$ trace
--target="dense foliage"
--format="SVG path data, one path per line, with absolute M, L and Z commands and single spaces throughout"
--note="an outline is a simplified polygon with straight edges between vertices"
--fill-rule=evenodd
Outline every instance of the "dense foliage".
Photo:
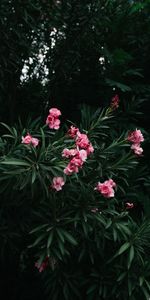
M 1 102 L 1 119 L 6 122 L 12 123 L 20 116 L 25 120 L 30 111 L 36 117 L 40 114 L 44 114 L 47 106 L 59 106 L 67 117 L 76 119 L 77 111 L 77 104 L 85 102 L 94 105 L 107 105 L 114 89 L 129 99 L 134 95 L 141 95 L 148 99 L 150 94 L 149 82 L 149 63 L 150 18 L 149 14 L 150 4 L 149 0 L 138 1 L 108 0 L 79 1 L 75 0 L 59 1 L 49 0 L 35 1 L 1 0 L 0 22 L 1 28 L 1 40 L 0 58 L 1 72 L 0 92 Z M 24 80 L 20 82 L 20 78 L 24 74 Z M 25 63 L 26 67 L 22 75 L 22 70 Z
M 150 248 L 150 223 L 146 208 L 147 203 L 145 193 L 148 193 L 149 186 L 147 170 L 142 162 L 142 151 L 132 146 L 138 144 L 138 148 L 144 138 L 140 130 L 133 127 L 128 130 L 115 128 L 121 118 L 121 111 L 117 113 L 119 97 L 115 96 L 107 109 L 91 112 L 90 107 L 81 107 L 82 116 L 79 128 L 72 124 L 69 131 L 65 125 L 64 129 L 59 129 L 61 112 L 55 109 L 51 109 L 44 126 L 40 127 L 39 120 L 29 123 L 24 130 L 19 123 L 18 129 L 2 124 L 7 132 L 1 137 L 1 157 L 0 161 L 1 183 L 0 191 L 2 196 L 1 207 L 1 255 L 4 261 L 9 254 L 17 256 L 20 261 L 19 270 L 26 270 L 29 263 L 32 270 L 36 267 L 42 273 L 45 297 L 56 299 L 113 299 L 148 299 L 150 294 L 149 282 L 150 278 L 149 252 Z

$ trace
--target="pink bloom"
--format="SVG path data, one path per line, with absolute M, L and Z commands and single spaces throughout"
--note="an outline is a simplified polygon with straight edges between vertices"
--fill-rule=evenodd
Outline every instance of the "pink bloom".
M 56 190 L 57 191 L 63 190 L 62 189 L 62 187 L 65 183 L 63 177 L 54 177 L 53 180 L 52 184 L 52 188 Z
M 58 118 L 61 114 L 61 111 L 56 108 L 52 108 L 49 110 L 50 116 L 51 114 L 54 118 Z
M 78 154 L 79 158 L 83 161 L 81 162 L 85 162 L 87 158 L 87 151 L 83 149 L 82 149 L 80 150 L 79 150 Z
M 62 156 L 67 158 L 72 157 L 74 157 L 78 152 L 78 150 L 76 149 L 69 149 L 65 148 L 62 153 Z
M 64 173 L 67 175 L 72 175 L 74 173 L 78 173 L 79 169 L 78 166 L 77 166 L 74 164 L 70 162 L 69 163 L 65 169 L 64 168 Z
M 28 133 L 24 138 L 22 135 L 22 143 L 25 144 L 31 144 L 32 140 L 32 136 Z
M 109 198 L 114 197 L 114 191 L 113 187 L 116 187 L 116 183 L 111 179 L 109 180 L 108 180 L 103 183 L 101 183 L 99 182 L 96 187 L 95 190 L 98 190 L 105 198 Z
M 64 157 L 69 158 L 70 156 L 70 150 L 66 148 L 64 149 L 63 149 L 62 153 L 62 157 Z
M 49 258 L 47 256 L 45 260 L 46 261 L 43 261 L 40 265 L 37 261 L 35 264 L 35 266 L 39 271 L 40 272 L 44 271 L 45 269 L 48 265 Z
M 47 116 L 46 123 L 49 127 L 49 128 L 57 130 L 58 128 L 59 130 L 60 124 L 60 120 L 58 118 L 61 114 L 60 110 L 57 109 L 57 108 L 53 108 L 49 110 L 49 115 Z
M 68 135 L 72 138 L 76 138 L 77 133 L 79 132 L 79 128 L 77 128 L 73 126 L 72 125 L 68 131 Z
M 39 139 L 35 138 L 32 138 L 31 144 L 32 142 L 33 147 L 37 147 L 39 143 Z
M 83 162 L 81 158 L 74 157 L 73 159 L 72 157 L 72 161 L 71 159 L 70 164 L 75 165 L 73 166 L 81 167 L 83 164 Z
M 55 119 L 54 116 L 53 117 L 50 113 L 47 117 L 46 122 L 47 125 L 49 125 L 49 123 L 53 123 Z
M 53 129 L 57 129 L 55 130 L 59 129 L 60 125 L 60 120 L 56 118 L 55 119 L 52 115 L 48 115 L 46 122 L 46 123 L 49 127 L 49 128 Z
M 111 186 L 105 183 L 100 184 L 102 183 L 98 183 L 97 188 L 96 188 L 103 196 L 107 198 L 114 197 L 114 191 L 112 187 L 109 187 Z
M 125 205 L 126 205 L 126 209 L 131 209 L 135 206 L 133 205 L 135 204 L 127 202 Z
M 139 144 L 144 141 L 144 138 L 142 132 L 141 134 L 141 130 L 136 129 L 136 130 L 129 133 L 127 139 L 127 140 L 136 144 Z
M 116 183 L 111 179 L 108 180 L 104 182 L 106 183 L 112 187 L 116 187 Z
M 131 147 L 131 148 L 134 152 L 135 154 L 140 156 L 143 152 L 143 150 L 141 146 L 140 148 L 140 144 L 133 144 Z
M 25 144 L 29 144 L 33 146 L 33 147 L 37 147 L 39 143 L 39 139 L 35 138 L 33 138 L 29 133 L 24 137 L 22 137 L 22 143 Z
M 77 133 L 76 144 L 78 147 L 85 149 L 87 149 L 90 143 L 89 144 L 89 140 L 86 134 Z
M 94 149 L 91 143 L 90 143 L 86 150 L 87 151 L 87 155 L 89 155 L 94 152 Z
M 119 97 L 120 96 L 116 95 L 112 98 L 111 105 L 110 104 L 111 108 L 115 110 L 116 109 L 119 107 Z
M 78 154 L 78 150 L 76 149 L 70 149 L 70 157 L 73 157 L 77 155 Z

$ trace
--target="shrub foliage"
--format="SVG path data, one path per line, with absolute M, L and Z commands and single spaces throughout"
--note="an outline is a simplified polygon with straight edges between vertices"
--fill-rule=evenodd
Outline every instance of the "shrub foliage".
M 50 117 L 44 126 L 39 119 L 34 121 L 29 120 L 24 129 L 20 121 L 16 127 L 10 127 L 3 123 L 3 134 L 0 139 L 0 166 L 1 220 L 0 234 L 1 246 L 1 258 L 4 262 L 9 255 L 16 255 L 20 261 L 19 266 L 21 272 L 29 266 L 39 272 L 44 285 L 45 297 L 55 300 L 62 299 L 68 300 L 72 299 L 117 299 L 122 300 L 149 299 L 150 295 L 150 223 L 147 211 L 147 196 L 149 188 L 148 171 L 143 162 L 143 155 L 134 153 L 131 142 L 131 133 L 135 132 L 136 128 L 130 120 L 126 126 L 120 110 L 112 104 L 107 108 L 93 111 L 87 106 L 81 106 L 81 123 L 77 126 L 69 121 L 58 129 L 50 129 L 54 124 L 54 120 Z M 87 136 L 89 145 L 95 149 L 88 152 L 88 156 L 81 161 L 77 155 L 63 154 L 73 149 L 85 155 L 87 151 Z M 65 171 L 71 159 L 76 159 L 69 174 Z M 104 184 L 110 180 L 113 182 L 105 193 Z M 58 183 L 54 182 L 54 178 L 61 179 Z M 146 140 L 146 132 L 143 136 Z M 76 132 L 72 130 L 79 128 Z M 143 139 L 140 134 L 141 143 Z M 117 127 L 120 121 L 120 128 Z

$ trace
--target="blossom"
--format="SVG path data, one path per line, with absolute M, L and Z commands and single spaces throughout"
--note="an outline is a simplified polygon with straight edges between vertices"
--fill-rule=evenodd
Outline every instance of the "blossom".
M 64 170 L 64 174 L 68 175 L 72 175 L 72 173 L 78 173 L 79 169 L 78 166 L 71 162 L 69 162 L 69 163 L 65 169 Z
M 81 132 L 79 130 L 79 128 L 73 126 L 72 125 L 68 131 L 68 135 L 72 138 L 76 138 L 77 133 Z
M 144 138 L 142 132 L 141 134 L 141 130 L 137 129 L 136 130 L 129 133 L 127 139 L 129 141 L 134 143 L 135 144 L 139 144 L 144 141 Z
M 83 149 L 82 149 L 80 150 L 79 150 L 77 154 L 82 161 L 83 162 L 85 162 L 87 158 L 87 151 Z
M 86 134 L 82 134 L 78 132 L 77 135 L 76 141 L 76 145 L 81 148 L 86 149 L 88 148 L 90 143 L 88 138 Z
M 53 180 L 52 184 L 52 188 L 56 190 L 57 191 L 63 190 L 62 189 L 62 187 L 65 183 L 63 177 L 54 177 Z
M 110 179 L 108 180 L 107 180 L 103 183 L 98 182 L 97 186 L 95 187 L 95 191 L 96 190 L 102 194 L 105 198 L 109 198 L 114 197 L 114 191 L 113 187 L 116 187 L 116 183 L 111 179 Z
M 59 109 L 55 108 L 51 108 L 49 111 L 50 115 L 51 115 L 55 118 L 57 118 L 61 115 L 61 111 Z
M 49 115 L 47 116 L 46 123 L 49 127 L 49 128 L 57 130 L 58 128 L 59 130 L 60 125 L 60 121 L 58 117 L 61 115 L 60 109 L 59 111 L 57 108 L 51 108 L 49 111 Z
M 35 138 L 34 138 L 28 133 L 24 138 L 22 135 L 22 143 L 28 145 L 32 145 L 33 147 L 37 147 L 39 143 L 39 139 Z
M 83 164 L 83 160 L 79 157 L 75 157 L 71 159 L 73 160 L 69 161 L 71 162 L 69 163 L 78 167 L 81 167 Z
M 112 98 L 111 102 L 110 107 L 111 105 L 111 108 L 115 110 L 116 109 L 119 107 L 119 97 L 120 96 L 116 95 Z
M 107 180 L 104 182 L 112 187 L 116 187 L 116 183 L 111 179 Z
M 46 124 L 50 127 L 49 128 L 53 129 L 57 129 L 55 130 L 59 129 L 60 125 L 60 120 L 59 119 L 54 117 L 55 116 L 49 115 L 48 116 L 46 120 Z
M 69 135 L 73 138 L 75 138 L 76 148 L 72 149 L 65 148 L 62 152 L 62 156 L 66 158 L 70 158 L 70 161 L 64 170 L 64 172 L 66 175 L 70 175 L 74 173 L 78 173 L 79 169 L 80 168 L 84 165 L 83 164 L 86 160 L 88 155 L 94 151 L 94 149 L 88 138 L 86 134 L 81 134 L 78 128 L 71 126 L 68 132 Z
M 31 144 L 32 140 L 32 136 L 28 133 L 24 138 L 22 135 L 22 143 L 25 144 Z
M 127 202 L 125 205 L 126 205 L 126 209 L 131 209 L 135 206 L 133 205 L 135 204 Z
M 64 170 L 64 173 L 67 175 L 71 175 L 73 173 L 78 173 L 79 169 L 79 167 L 80 169 L 87 158 L 87 154 L 86 150 L 82 149 L 81 150 L 75 149 L 70 149 L 65 148 L 62 153 L 62 157 L 63 156 L 67 158 L 71 158 L 70 161 L 67 166 Z
M 88 155 L 94 152 L 94 148 L 91 143 L 90 143 L 87 148 L 86 151 L 87 151 L 87 155 Z
M 44 271 L 45 269 L 48 265 L 49 260 L 48 255 L 45 260 L 46 261 L 43 261 L 40 265 L 39 262 L 35 262 L 35 266 L 39 271 L 40 272 Z
M 31 144 L 32 142 L 33 147 L 37 147 L 39 143 L 39 139 L 35 138 L 32 138 Z
M 131 147 L 131 148 L 134 152 L 136 155 L 140 155 L 144 152 L 143 151 L 142 147 L 140 147 L 140 144 L 133 144 Z
M 72 157 L 76 155 L 78 152 L 78 150 L 76 149 L 69 149 L 65 148 L 62 152 L 62 156 L 66 158 Z

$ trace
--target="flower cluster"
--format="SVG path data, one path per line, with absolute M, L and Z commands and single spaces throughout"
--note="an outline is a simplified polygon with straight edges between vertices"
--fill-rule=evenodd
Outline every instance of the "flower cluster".
M 143 151 L 142 147 L 140 147 L 140 143 L 144 141 L 144 138 L 142 132 L 141 134 L 141 130 L 136 129 L 136 130 L 129 133 L 127 139 L 128 141 L 134 143 L 131 146 L 131 148 L 134 152 L 136 155 L 141 155 Z
M 112 98 L 111 102 L 110 107 L 114 110 L 118 108 L 119 106 L 119 97 L 120 96 L 116 95 Z
M 47 116 L 46 123 L 49 127 L 51 129 L 55 129 L 55 130 L 59 129 L 60 125 L 60 122 L 59 117 L 61 114 L 60 110 L 59 110 L 56 108 L 51 108 L 49 111 L 49 115 Z
M 34 138 L 28 133 L 24 138 L 22 135 L 22 143 L 28 145 L 32 145 L 33 147 L 37 147 L 39 143 L 39 139 L 35 138 Z
M 84 134 L 80 133 L 79 129 L 73 126 L 72 125 L 68 131 L 68 135 L 75 140 L 75 142 L 76 148 L 70 149 L 65 148 L 62 153 L 62 156 L 66 158 L 69 158 L 70 160 L 67 166 L 64 170 L 64 172 L 66 175 L 70 175 L 74 173 L 78 173 L 80 167 L 81 169 L 83 165 L 83 164 L 86 160 L 88 155 L 94 151 L 94 149 L 88 138 L 86 134 Z
M 95 187 L 95 191 L 96 190 L 102 194 L 105 198 L 110 198 L 114 197 L 114 189 L 112 189 L 116 187 L 116 183 L 111 179 L 110 179 L 108 180 L 107 180 L 103 183 L 98 182 L 97 186 Z

